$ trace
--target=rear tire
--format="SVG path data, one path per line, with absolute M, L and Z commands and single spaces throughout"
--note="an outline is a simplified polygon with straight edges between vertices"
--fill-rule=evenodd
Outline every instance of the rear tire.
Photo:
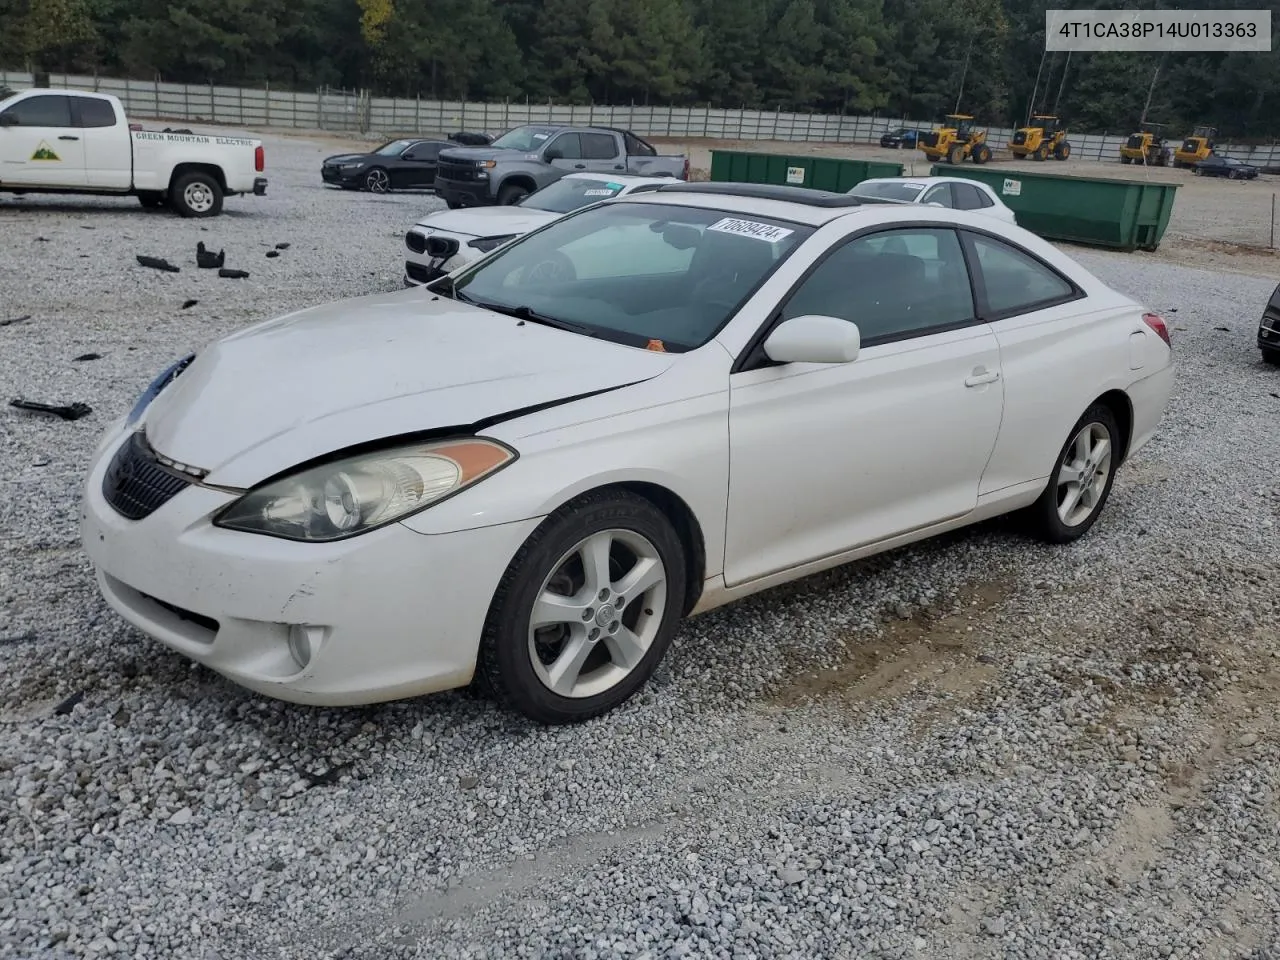
M 1270 348 L 1261 348 L 1263 362 L 1275 366 L 1280 366 L 1280 349 Z
M 1132 163 L 1132 158 L 1126 157 L 1120 157 L 1121 164 L 1128 165 Z
M 1046 160 L 1048 155 L 1048 150 L 1047 145 L 1041 143 L 1041 146 L 1036 149 L 1032 155 L 1034 160 L 1040 162 Z
M 220 215 L 224 198 L 220 185 L 212 175 L 197 170 L 180 176 L 172 184 L 169 197 L 170 204 L 180 216 L 188 218 L 206 218 Z
M 947 160 L 948 164 L 958 164 L 962 162 L 964 158 L 964 148 L 961 146 L 953 146 L 948 153 Z
M 1081 537 L 1091 529 L 1104 508 L 1114 481 L 1115 471 L 1119 464 L 1121 435 L 1114 413 L 1104 403 L 1095 403 L 1080 418 L 1070 432 L 1055 463 L 1050 479 L 1039 499 L 1025 512 L 1031 534 L 1048 544 L 1067 544 Z
M 1063 141 L 1054 149 L 1054 156 L 1057 161 L 1066 161 L 1071 156 L 1071 147 L 1069 142 Z
M 446 200 L 446 204 L 448 209 L 453 210 L 459 209 L 463 207 L 463 203 L 461 201 L 453 200 Z
M 991 159 L 992 153 L 990 148 L 986 144 L 982 144 L 973 151 L 973 157 L 976 164 L 981 165 L 987 163 Z
M 498 702 L 541 724 L 577 723 L 610 711 L 626 701 L 647 682 L 671 643 L 685 603 L 686 557 L 679 537 L 668 518 L 648 500 L 626 491 L 605 490 L 589 493 L 558 509 L 542 522 L 516 554 L 494 593 L 481 639 L 475 676 Z

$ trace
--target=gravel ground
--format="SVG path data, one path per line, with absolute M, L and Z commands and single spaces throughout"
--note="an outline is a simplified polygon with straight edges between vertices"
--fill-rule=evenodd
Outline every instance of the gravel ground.
M 76 538 L 78 483 L 99 432 L 170 359 L 254 320 L 338 297 L 396 289 L 403 229 L 438 202 L 427 196 L 374 197 L 323 190 L 316 167 L 330 147 L 300 139 L 269 139 L 270 197 L 229 200 L 226 217 L 200 225 L 119 200 L 0 200 L 0 324 L 0 363 L 0 380 L 14 397 L 92 404 L 94 414 L 76 423 L 0 409 L 0 955 L 5 957 L 360 958 L 418 957 L 671 958 L 1274 958 L 1280 950 L 1280 639 L 1276 592 L 1280 377 L 1258 361 L 1253 330 L 1274 278 L 1193 270 L 1153 258 L 1074 251 L 1107 280 L 1168 313 L 1180 364 L 1176 394 L 1159 438 L 1120 474 L 1102 523 L 1070 548 L 1034 546 L 998 522 L 823 575 L 687 622 L 650 688 L 619 712 L 574 729 L 536 729 L 462 693 L 354 711 L 299 708 L 255 698 L 128 629 L 98 597 Z M 199 239 L 252 276 L 226 281 L 193 266 Z M 166 275 L 135 266 L 135 252 L 167 257 L 183 271 Z

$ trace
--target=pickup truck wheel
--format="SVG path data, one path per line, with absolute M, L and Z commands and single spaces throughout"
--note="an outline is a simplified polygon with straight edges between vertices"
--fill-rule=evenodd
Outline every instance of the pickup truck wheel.
M 138 199 L 141 205 L 147 209 L 156 209 L 164 206 L 166 202 L 165 196 L 162 192 L 156 191 L 147 191 L 138 194 Z
M 518 184 L 506 184 L 500 188 L 498 196 L 498 201 L 500 205 L 513 205 L 522 200 L 530 194 L 529 190 L 523 186 Z
M 199 218 L 211 217 L 220 214 L 223 204 L 223 194 L 218 182 L 209 174 L 197 171 L 185 174 L 174 181 L 170 193 L 170 203 L 181 216 Z

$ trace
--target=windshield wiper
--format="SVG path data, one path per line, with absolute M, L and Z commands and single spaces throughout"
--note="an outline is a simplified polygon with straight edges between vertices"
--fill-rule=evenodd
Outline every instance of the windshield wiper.
M 479 307 L 519 319 L 562 330 L 592 337 L 598 337 L 598 333 L 592 328 L 588 326 L 571 322 L 537 312 L 527 305 L 510 306 L 475 300 L 467 301 Z

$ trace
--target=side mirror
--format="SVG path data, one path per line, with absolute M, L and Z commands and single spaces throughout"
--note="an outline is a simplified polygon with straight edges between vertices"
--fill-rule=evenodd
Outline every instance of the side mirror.
M 401 159 L 409 161 L 415 160 L 419 158 L 412 152 L 409 152 L 402 155 Z
M 548 148 L 544 154 L 544 159 L 548 162 L 564 159 L 562 151 L 558 148 Z
M 860 334 L 856 324 L 839 318 L 822 315 L 804 315 L 784 321 L 774 329 L 765 342 L 763 350 L 770 360 L 780 363 L 846 363 L 855 360 L 860 351 Z
M 2 113 L 0 116 L 0 127 L 17 126 L 18 122 L 17 118 L 11 114 L 7 113 Z

